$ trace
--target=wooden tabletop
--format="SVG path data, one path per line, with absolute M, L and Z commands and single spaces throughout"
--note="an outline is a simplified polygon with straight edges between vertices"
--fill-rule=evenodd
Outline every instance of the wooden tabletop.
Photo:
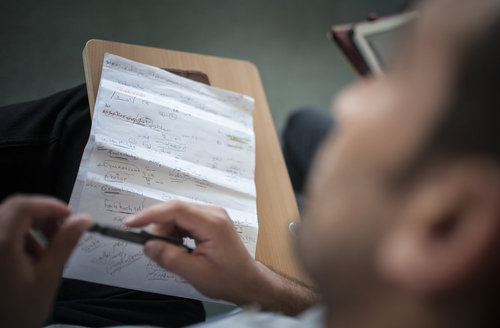
M 83 60 L 91 114 L 93 111 L 102 69 L 103 57 L 106 52 L 118 55 L 139 62 L 159 67 L 187 70 L 197 70 L 207 74 L 211 85 L 251 96 L 255 99 L 255 108 L 253 116 L 256 141 L 256 160 L 255 179 L 257 191 L 257 206 L 259 226 L 256 259 L 274 269 L 291 277 L 301 280 L 305 277 L 296 264 L 291 243 L 292 237 L 288 227 L 290 222 L 298 220 L 299 214 L 279 143 L 257 68 L 253 63 L 246 61 L 154 48 L 100 40 L 89 40 L 83 51 Z

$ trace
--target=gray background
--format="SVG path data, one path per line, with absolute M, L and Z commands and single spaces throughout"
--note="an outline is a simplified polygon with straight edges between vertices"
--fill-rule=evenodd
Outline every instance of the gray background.
M 386 14 L 397 12 L 404 6 L 404 0 L 225 0 L 147 0 L 143 1 L 89 0 L 76 1 L 66 0 L 2 0 L 0 4 L 0 105 L 36 99 L 84 82 L 81 52 L 87 40 L 95 38 L 249 60 L 256 64 L 259 69 L 277 130 L 280 133 L 290 111 L 302 106 L 313 106 L 327 110 L 333 96 L 344 86 L 354 81 L 355 77 L 340 55 L 327 39 L 326 34 L 331 25 L 362 20 L 371 12 Z

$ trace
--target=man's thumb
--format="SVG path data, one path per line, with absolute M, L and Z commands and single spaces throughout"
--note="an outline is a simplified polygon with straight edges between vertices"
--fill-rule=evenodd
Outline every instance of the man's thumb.
M 151 240 L 146 243 L 144 249 L 144 253 L 149 257 L 156 262 L 162 267 L 168 270 L 178 274 L 182 274 L 184 270 L 183 269 L 185 266 L 192 262 L 192 257 L 185 250 L 180 247 L 166 243 L 167 242 L 156 240 Z
M 47 274 L 60 277 L 62 271 L 65 263 L 76 245 L 82 233 L 91 227 L 93 223 L 89 217 L 85 216 L 77 216 L 63 223 L 50 241 L 44 253 L 40 262 L 40 269 L 43 270 L 43 274 Z

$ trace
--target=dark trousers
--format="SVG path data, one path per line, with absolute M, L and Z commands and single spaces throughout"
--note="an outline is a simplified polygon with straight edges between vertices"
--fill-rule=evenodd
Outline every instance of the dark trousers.
M 321 144 L 333 128 L 334 122 L 331 116 L 324 111 L 312 108 L 304 108 L 296 111 L 289 117 L 283 135 L 283 152 L 286 164 L 297 201 L 300 210 L 302 210 L 305 201 L 303 196 L 306 188 L 306 184 L 314 159 Z
M 68 203 L 83 151 L 89 135 L 91 123 L 85 85 L 81 85 L 40 100 L 2 107 L 0 113 L 0 201 L 9 195 L 15 193 L 34 193 L 51 195 Z M 127 324 L 144 324 L 173 327 L 186 325 L 204 320 L 205 312 L 201 302 L 193 300 L 125 289 L 68 279 L 63 279 L 52 313 L 46 323 L 63 323 L 88 326 L 103 326 Z M 319 145 L 332 126 L 332 119 L 322 111 L 308 109 L 299 111 L 290 117 L 284 135 L 284 153 L 294 190 L 300 199 L 313 157 Z
M 51 195 L 68 203 L 76 176 L 84 147 L 89 135 L 91 122 L 85 84 L 40 100 L 2 107 L 0 111 L 0 200 L 13 193 L 34 193 Z M 193 300 L 125 289 L 68 279 L 63 279 L 52 313 L 46 323 L 63 323 L 88 326 L 105 326 L 127 324 L 144 324 L 171 327 L 178 327 L 205 320 L 205 312 L 201 302 Z

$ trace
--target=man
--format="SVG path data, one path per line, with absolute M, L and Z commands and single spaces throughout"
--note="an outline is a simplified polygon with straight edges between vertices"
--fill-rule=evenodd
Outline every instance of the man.
M 499 326 L 498 300 L 500 268 L 498 248 L 500 228 L 500 144 L 498 140 L 500 109 L 494 91 L 500 83 L 500 0 L 442 0 L 426 2 L 421 9 L 421 15 L 396 63 L 385 77 L 362 82 L 343 93 L 335 103 L 337 128 L 324 145 L 309 183 L 306 213 L 297 237 L 297 248 L 300 260 L 316 285 L 326 309 L 324 318 L 315 324 L 333 327 L 458 327 Z M 197 239 L 197 248 L 193 254 L 184 253 L 177 247 L 158 241 L 147 242 L 144 252 L 165 268 L 181 275 L 207 296 L 225 299 L 240 305 L 257 304 L 264 310 L 295 314 L 317 302 L 316 294 L 309 289 L 277 274 L 250 258 L 236 234 L 226 213 L 220 208 L 175 202 L 167 202 L 149 208 L 129 219 L 126 223 L 133 228 L 153 223 L 156 233 L 175 234 L 182 232 Z M 63 223 L 55 233 L 47 248 L 27 258 L 25 249 L 34 249 L 22 239 L 33 222 L 39 226 L 52 221 L 47 217 L 64 217 L 69 214 L 65 206 L 52 200 L 37 198 L 16 198 L 4 203 L 0 209 L 2 259 L 10 265 L 1 268 L 2 295 L 2 325 L 35 326 L 43 322 L 63 263 L 79 234 L 91 223 L 83 217 Z M 259 320 L 257 315 L 247 315 L 243 321 L 263 326 L 272 321 Z M 314 324 L 302 317 L 295 324 L 309 325 Z M 294 322 L 283 320 L 280 324 L 293 326 Z

